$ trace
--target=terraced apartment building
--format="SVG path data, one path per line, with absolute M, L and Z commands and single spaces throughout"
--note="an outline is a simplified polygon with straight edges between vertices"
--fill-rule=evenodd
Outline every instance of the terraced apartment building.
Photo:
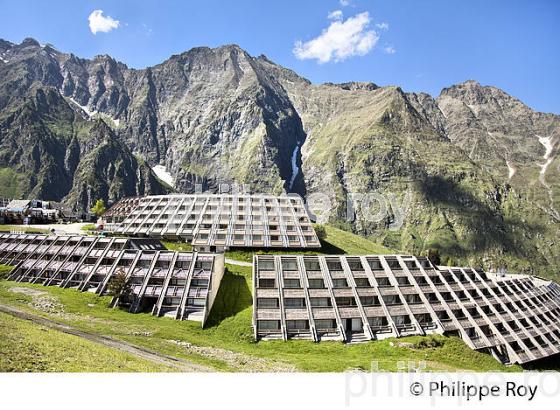
M 109 227 L 118 233 L 130 236 L 144 236 L 184 240 L 192 244 L 195 249 L 211 251 L 242 247 L 257 248 L 320 248 L 320 243 L 314 230 L 302 199 L 298 196 L 242 195 L 212 194 L 189 194 L 147 196 L 138 198 L 126 198 L 118 202 L 104 215 Z
M 177 252 L 166 250 L 159 241 L 148 239 L 109 238 L 85 236 L 61 236 L 34 234 L 1 234 L 0 239 L 0 263 L 14 266 L 9 278 L 19 282 L 28 282 L 92 292 L 102 295 L 106 294 L 111 278 L 120 273 L 125 275 L 131 288 L 129 294 L 114 302 L 128 308 L 130 312 L 149 312 L 157 316 L 166 316 L 181 320 L 185 319 L 199 321 L 204 325 L 216 296 L 224 271 L 224 255 L 194 252 Z
M 471 268 L 434 267 L 428 259 L 402 255 L 380 256 L 341 256 L 255 255 L 253 270 L 254 302 L 253 325 L 255 339 L 283 339 L 300 338 L 318 341 L 331 339 L 350 342 L 435 333 L 458 335 L 472 349 L 488 352 L 503 363 L 525 363 L 555 354 L 560 352 L 560 288 L 557 284 L 534 277 L 521 275 L 498 275 Z

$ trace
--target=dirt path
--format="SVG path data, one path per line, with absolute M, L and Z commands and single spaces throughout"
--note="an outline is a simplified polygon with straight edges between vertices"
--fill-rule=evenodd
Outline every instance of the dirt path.
M 214 371 L 213 369 L 181 359 L 157 353 L 151 350 L 107 337 L 82 331 L 67 325 L 26 312 L 13 307 L 0 304 L 0 312 L 8 314 L 20 319 L 29 320 L 34 323 L 68 334 L 83 338 L 103 345 L 110 348 L 116 349 L 153 362 L 175 368 L 179 371 L 186 372 L 205 372 Z

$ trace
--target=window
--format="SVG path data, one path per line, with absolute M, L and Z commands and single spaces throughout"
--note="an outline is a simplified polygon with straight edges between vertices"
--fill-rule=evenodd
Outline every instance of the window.
M 402 286 L 410 285 L 410 283 L 407 277 L 397 277 L 397 283 Z
M 341 271 L 343 270 L 340 261 L 336 260 L 327 260 L 327 265 L 329 270 L 332 271 Z
M 196 287 L 207 287 L 208 285 L 208 280 L 206 279 L 192 279 L 191 284 L 191 286 Z
M 289 260 L 283 259 L 282 262 L 282 269 L 285 271 L 297 271 L 298 269 L 297 261 L 295 260 Z
M 177 261 L 175 265 L 175 268 L 178 269 L 189 269 L 190 265 L 190 261 Z
M 257 301 L 257 306 L 260 308 L 278 308 L 279 306 L 279 302 L 277 298 L 258 298 Z
M 449 301 L 453 302 L 455 300 L 450 292 L 442 292 L 441 295 L 444 301 Z
M 380 278 L 376 278 L 377 282 L 379 287 L 387 287 L 391 286 L 389 279 L 390 278 L 384 277 Z
M 407 315 L 398 315 L 400 316 L 396 316 L 392 317 L 393 321 L 394 321 L 395 325 L 400 326 L 412 324 L 409 316 Z
M 393 269 L 401 269 L 401 267 L 398 261 L 396 260 L 394 260 L 388 259 L 387 262 L 390 268 Z
M 465 300 L 468 299 L 468 298 L 464 291 L 460 291 L 456 292 L 457 297 L 461 300 Z
M 341 288 L 348 287 L 348 285 L 346 279 L 342 279 L 344 278 L 340 279 L 333 279 L 333 287 L 336 288 Z
M 370 287 L 370 284 L 368 279 L 366 278 L 355 278 L 355 282 L 357 287 Z
M 307 320 L 288 320 L 286 321 L 287 329 L 290 330 L 307 330 L 309 329 L 309 325 Z
M 380 317 L 370 317 L 368 318 L 368 322 L 371 327 L 379 327 L 386 326 L 388 325 L 388 321 L 386 317 L 382 316 Z
M 259 287 L 264 288 L 275 288 L 275 279 L 259 279 Z
M 422 300 L 418 294 L 408 294 L 404 295 L 406 302 L 410 304 L 418 304 L 422 303 Z
M 280 329 L 280 322 L 276 320 L 260 320 L 257 322 L 257 326 L 259 330 L 276 330 Z
M 431 315 L 428 313 L 422 313 L 424 314 L 419 314 L 415 316 L 417 321 L 421 324 L 425 325 L 427 324 L 431 324 L 433 321 Z
M 353 271 L 362 271 L 364 270 L 360 260 L 358 259 L 348 259 L 347 261 L 350 269 Z
M 363 306 L 378 306 L 380 305 L 379 298 L 376 296 L 360 296 L 360 302 L 361 302 Z
M 308 280 L 309 284 L 309 288 L 315 288 L 315 289 L 319 288 L 323 288 L 325 287 L 324 280 L 322 279 L 310 279 Z
M 356 306 L 356 303 L 354 298 L 352 297 L 337 297 L 336 300 L 336 302 L 339 307 L 342 306 Z
M 305 269 L 308 271 L 319 271 L 321 270 L 319 261 L 317 260 L 310 260 L 308 259 L 304 261 L 304 263 Z
M 386 295 L 382 296 L 384 302 L 388 305 L 394 305 L 401 304 L 401 301 L 398 295 Z
M 270 260 L 259 260 L 258 267 L 259 265 L 259 270 L 264 271 L 274 271 L 275 269 L 274 265 L 274 261 Z
M 191 306 L 204 307 L 206 303 L 205 304 L 206 300 L 202 298 L 189 298 L 187 301 L 187 305 Z
M 437 318 L 443 321 L 447 321 L 451 320 L 449 316 L 446 311 L 436 311 Z
M 426 285 L 428 284 L 427 280 L 423 277 L 415 277 L 417 284 L 421 286 Z
M 462 319 L 466 318 L 465 312 L 461 309 L 460 309 L 452 311 L 452 312 L 455 316 L 458 319 Z
M 284 304 L 286 308 L 304 308 L 306 307 L 305 300 L 304 298 L 285 298 L 284 300 Z
M 383 270 L 383 269 L 379 260 L 375 259 L 368 259 L 368 262 L 372 270 Z
M 299 288 L 301 287 L 299 279 L 284 279 L 284 287 L 287 288 Z
M 334 319 L 316 319 L 315 321 L 315 325 L 317 329 L 336 329 L 337 327 L 336 320 Z
M 331 302 L 330 298 L 320 298 L 316 297 L 318 298 L 310 298 L 310 303 L 312 307 L 329 307 L 331 306 Z
M 465 329 L 467 336 L 473 339 L 479 338 L 479 336 L 475 329 L 476 328 L 469 328 Z

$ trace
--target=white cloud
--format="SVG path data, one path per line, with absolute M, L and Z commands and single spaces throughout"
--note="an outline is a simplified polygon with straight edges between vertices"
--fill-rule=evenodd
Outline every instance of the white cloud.
M 353 56 L 362 56 L 368 53 L 375 45 L 379 39 L 378 35 L 374 30 L 369 30 L 370 18 L 368 12 L 364 12 L 344 20 L 340 19 L 331 22 L 328 28 L 324 29 L 319 36 L 307 42 L 297 41 L 294 46 L 293 52 L 296 57 L 301 60 L 310 59 L 315 59 L 320 63 L 325 63 L 333 60 L 336 62 L 342 61 Z
M 376 27 L 380 29 L 381 30 L 388 30 L 389 28 L 389 24 L 385 22 L 380 23 L 376 24 Z
M 350 1 L 348 0 L 339 0 L 340 5 L 344 7 L 349 5 L 350 3 Z
M 330 12 L 327 17 L 328 19 L 335 20 L 342 20 L 343 16 L 343 14 L 341 10 L 336 10 L 331 12 Z
M 387 46 L 383 48 L 383 51 L 387 54 L 392 54 L 396 53 L 396 49 L 392 46 Z
M 153 29 L 146 24 L 144 23 L 142 23 L 142 26 L 144 30 L 146 36 L 151 36 L 153 33 Z
M 103 10 L 95 10 L 88 16 L 89 25 L 90 29 L 93 34 L 100 32 L 106 33 L 110 31 L 119 27 L 119 21 L 114 19 L 109 16 L 103 16 Z

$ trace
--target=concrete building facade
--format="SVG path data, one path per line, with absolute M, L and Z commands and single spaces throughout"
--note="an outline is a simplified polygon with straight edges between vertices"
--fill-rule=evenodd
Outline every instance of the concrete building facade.
M 126 198 L 113 206 L 103 217 L 116 233 L 132 236 L 145 236 L 185 240 L 193 245 L 196 249 L 210 251 L 241 247 L 258 248 L 320 248 L 320 243 L 313 228 L 302 199 L 296 196 L 243 195 L 207 194 L 185 195 L 167 195 L 149 196 L 138 198 Z
M 272 255 L 255 255 L 253 266 L 254 305 L 253 320 L 254 336 L 257 340 L 302 338 L 316 341 L 331 340 L 355 342 L 413 335 L 439 334 L 458 335 L 472 349 L 488 352 L 503 363 L 525 363 L 555 354 L 560 352 L 560 287 L 553 282 L 522 275 L 494 275 L 478 269 L 435 267 L 426 259 L 403 255 L 342 256 Z
M 85 236 L 65 236 L 22 234 L 1 234 L 0 239 L 0 263 L 14 266 L 8 278 L 12 280 L 87 291 L 105 295 L 112 277 L 118 274 L 125 274 L 131 290 L 123 299 L 114 301 L 132 312 L 149 312 L 157 316 L 166 316 L 181 320 L 185 319 L 199 321 L 204 325 L 217 294 L 224 271 L 224 256 L 210 253 L 168 251 L 158 241 L 121 238 L 109 238 Z

